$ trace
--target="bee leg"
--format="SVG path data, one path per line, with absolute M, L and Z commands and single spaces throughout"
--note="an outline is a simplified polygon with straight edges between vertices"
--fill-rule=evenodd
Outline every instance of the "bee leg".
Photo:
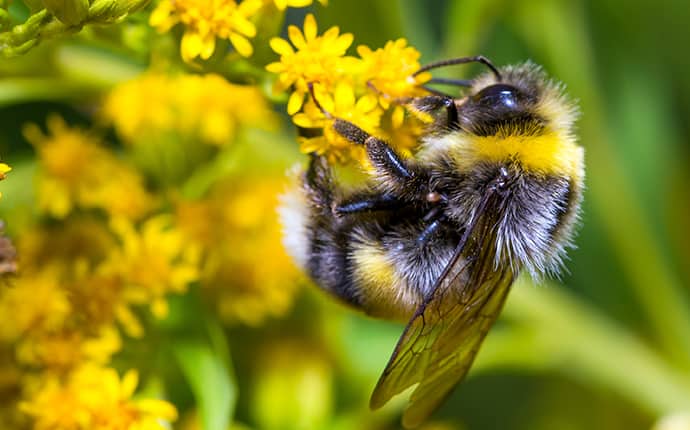
M 385 142 L 369 134 L 354 124 L 348 121 L 336 118 L 333 126 L 336 132 L 351 142 L 365 146 L 369 158 L 378 173 L 392 180 L 396 183 L 402 185 L 406 185 L 414 180 L 417 173 Z
M 309 165 L 303 177 L 303 185 L 310 204 L 319 212 L 325 214 L 330 214 L 332 203 L 333 205 L 335 190 L 331 171 L 325 157 L 311 153 Z
M 353 199 L 339 203 L 333 209 L 336 214 L 341 215 L 345 215 L 359 213 L 379 211 L 388 211 L 398 209 L 406 205 L 395 196 L 390 194 L 383 194 L 378 196 L 374 196 L 369 198 L 363 198 Z
M 418 245 L 422 246 L 426 244 L 432 235 L 436 232 L 446 219 L 442 211 L 437 206 L 431 210 L 424 216 L 423 221 L 430 222 L 425 228 L 419 235 L 416 240 Z

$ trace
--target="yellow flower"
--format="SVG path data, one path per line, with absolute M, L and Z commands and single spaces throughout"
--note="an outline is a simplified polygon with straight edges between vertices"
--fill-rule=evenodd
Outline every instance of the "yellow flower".
M 298 126 L 306 128 L 323 128 L 323 136 L 306 138 L 300 138 L 300 150 L 305 153 L 314 153 L 327 156 L 330 162 L 346 163 L 350 160 L 355 160 L 365 164 L 366 155 L 362 145 L 356 145 L 344 138 L 333 129 L 333 123 L 335 117 L 350 121 L 369 133 L 375 135 L 377 134 L 382 111 L 377 107 L 377 99 L 366 95 L 356 100 L 354 90 L 348 83 L 341 83 L 337 85 L 333 96 L 316 90 L 316 97 L 323 108 L 334 117 L 327 118 L 312 100 L 306 104 L 303 113 L 296 114 L 293 119 Z
M 118 215 L 137 219 L 150 209 L 152 198 L 144 188 L 142 179 L 135 170 L 125 164 L 103 147 L 96 137 L 76 128 L 69 128 L 59 116 L 49 116 L 47 123 L 49 134 L 44 135 L 35 124 L 28 124 L 24 130 L 25 137 L 35 146 L 39 160 L 38 195 L 38 205 L 41 210 L 57 218 L 64 218 L 76 208 L 90 209 L 95 208 L 101 209 L 112 215 Z
M 190 62 L 197 57 L 208 59 L 214 53 L 216 45 L 216 38 L 229 40 L 237 52 L 244 57 L 252 56 L 253 49 L 249 39 L 256 35 L 256 28 L 250 19 L 262 8 L 262 0 L 244 0 L 239 3 L 233 0 L 162 0 L 150 16 L 150 25 L 157 28 L 159 32 L 165 32 L 178 23 L 182 23 L 185 28 L 181 43 L 181 54 L 184 61 Z
M 363 64 L 361 77 L 366 84 L 371 84 L 381 94 L 388 99 L 381 100 L 385 103 L 381 107 L 387 108 L 391 99 L 407 97 L 415 97 L 427 93 L 419 87 L 431 78 L 430 74 L 423 73 L 415 77 L 413 75 L 420 67 L 419 61 L 420 54 L 415 48 L 408 46 L 406 39 L 401 38 L 394 41 L 388 41 L 383 48 L 373 51 L 368 47 L 363 45 L 357 46 L 357 51 L 361 58 Z
M 46 375 L 39 388 L 28 399 L 20 405 L 22 411 L 34 419 L 34 428 L 38 430 L 50 430 L 54 429 L 67 430 L 163 430 L 167 428 L 166 422 L 174 421 L 177 417 L 177 412 L 173 405 L 166 401 L 155 399 L 131 399 L 138 383 L 137 371 L 130 370 L 121 378 L 114 369 L 91 364 L 85 364 L 64 378 L 57 375 Z
M 330 90 L 337 83 L 347 79 L 346 76 L 354 71 L 358 65 L 353 57 L 343 57 L 346 51 L 352 43 L 354 37 L 349 33 L 339 35 L 339 27 L 332 27 L 321 36 L 317 36 L 317 25 L 313 14 L 308 14 L 305 19 L 303 32 L 294 26 L 288 26 L 288 36 L 292 45 L 283 39 L 277 38 L 271 39 L 270 44 L 272 49 L 281 56 L 279 62 L 275 62 L 266 66 L 267 71 L 278 74 L 276 85 L 276 90 L 283 91 L 294 85 L 294 91 L 289 98 L 287 110 L 291 115 L 299 111 L 302 106 L 309 83 L 318 83 Z
M 113 123 L 118 133 L 127 144 L 144 144 L 159 140 L 169 141 L 171 133 L 179 138 L 186 139 L 195 144 L 199 141 L 210 144 L 220 146 L 231 143 L 238 132 L 245 127 L 271 128 L 276 122 L 275 116 L 260 90 L 255 86 L 231 84 L 216 74 L 198 75 L 185 74 L 175 75 L 149 73 L 119 85 L 111 92 L 104 103 L 103 114 L 105 118 Z
M 196 248 L 187 243 L 179 230 L 173 228 L 170 216 L 160 215 L 144 221 L 138 232 L 133 225 L 124 218 L 114 219 L 111 224 L 113 229 L 121 240 L 121 246 L 114 250 L 100 269 L 104 273 L 113 273 L 121 276 L 125 286 L 121 296 L 127 304 L 139 305 L 148 304 L 153 314 L 160 318 L 167 315 L 167 304 L 165 297 L 168 293 L 175 292 L 180 293 L 186 291 L 188 284 L 198 279 L 198 253 Z M 124 324 L 137 324 L 129 320 L 132 316 L 122 306 L 119 310 L 118 318 L 125 318 Z
M 4 180 L 6 177 L 8 172 L 12 170 L 10 166 L 4 163 L 0 163 L 0 180 Z M 0 197 L 2 197 L 2 193 L 0 193 Z
M 299 8 L 308 6 L 312 4 L 314 0 L 264 0 L 269 3 L 273 3 L 280 11 L 284 10 L 288 7 Z M 321 4 L 325 6 L 328 4 L 328 0 L 318 0 Z
M 421 54 L 414 48 L 408 45 L 406 39 L 402 38 L 393 41 L 388 41 L 383 48 L 372 51 L 369 47 L 361 45 L 356 48 L 363 62 L 363 70 L 361 76 L 368 88 L 372 87 L 378 93 L 380 105 L 385 109 L 389 108 L 394 101 L 392 116 L 393 127 L 400 127 L 404 120 L 405 111 L 401 103 L 406 97 L 418 97 L 427 93 L 420 87 L 432 77 L 429 73 L 423 73 L 417 76 L 412 76 L 421 67 L 418 61 Z
M 0 163 L 0 180 L 2 180 L 6 178 L 6 174 L 10 171 L 12 170 L 10 166 L 4 163 Z
M 429 124 L 418 117 L 414 115 L 406 115 L 401 106 L 396 106 L 387 111 L 382 120 L 381 131 L 379 137 L 383 139 L 401 155 L 406 158 L 411 157 L 419 148 L 421 141 L 421 137 L 426 131 Z M 395 118 L 398 114 L 398 108 L 402 109 L 403 118 Z
M 59 371 L 70 370 L 85 362 L 91 362 L 103 364 L 109 362 L 112 356 L 119 351 L 122 345 L 119 333 L 113 326 L 106 326 L 93 335 L 85 334 L 91 327 L 78 327 L 74 329 L 68 329 L 57 332 L 38 334 L 23 338 L 16 347 L 16 356 L 18 362 L 25 365 L 36 366 L 45 370 Z M 72 318 L 78 321 L 78 316 Z
M 0 339 L 9 342 L 14 342 L 25 336 L 31 336 L 32 334 L 58 331 L 62 329 L 72 310 L 67 293 L 61 286 L 58 279 L 58 271 L 51 267 L 47 267 L 39 273 L 24 274 L 15 280 L 14 284 L 0 290 L 0 312 L 3 322 L 0 326 Z
M 276 215 L 277 195 L 282 189 L 282 180 L 246 177 L 229 179 L 216 185 L 204 200 L 190 202 L 180 201 L 177 206 L 177 216 L 178 222 L 188 241 L 199 245 L 203 250 L 200 281 L 203 290 L 225 321 L 256 325 L 264 321 L 267 317 L 280 316 L 289 310 L 296 292 L 298 272 L 283 250 L 280 241 L 281 234 Z M 266 262 L 270 262 L 270 270 L 266 268 Z

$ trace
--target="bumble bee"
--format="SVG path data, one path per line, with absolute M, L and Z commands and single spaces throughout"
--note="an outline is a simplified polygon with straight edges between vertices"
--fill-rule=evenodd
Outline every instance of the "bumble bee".
M 577 144 L 573 129 L 578 109 L 564 94 L 562 86 L 548 79 L 542 69 L 532 63 L 496 68 L 483 56 L 456 59 L 430 64 L 417 73 L 452 64 L 481 62 L 492 70 L 470 81 L 431 80 L 470 87 L 464 97 L 454 98 L 431 89 L 429 95 L 406 101 L 411 109 L 431 114 L 436 119 L 420 143 L 420 149 L 411 159 L 403 159 L 388 144 L 347 121 L 334 117 L 333 128 L 353 144 L 364 146 L 373 170 L 369 183 L 349 192 L 337 183 L 324 157 L 312 155 L 308 169 L 301 174 L 301 187 L 285 196 L 281 214 L 287 249 L 320 287 L 371 316 L 408 321 L 369 402 L 373 410 L 385 404 L 391 397 L 416 384 L 403 418 L 404 427 L 415 427 L 425 420 L 465 376 L 482 342 L 500 312 L 514 279 L 523 269 L 536 278 L 558 272 L 572 239 L 582 197 L 584 173 L 583 148 Z

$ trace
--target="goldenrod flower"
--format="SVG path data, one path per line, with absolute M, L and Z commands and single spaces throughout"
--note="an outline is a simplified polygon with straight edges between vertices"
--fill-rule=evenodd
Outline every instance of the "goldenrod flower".
M 365 151 L 361 145 L 355 145 L 336 132 L 333 128 L 334 117 L 345 119 L 352 122 L 369 133 L 376 135 L 378 130 L 382 112 L 377 106 L 376 97 L 364 96 L 356 99 L 353 87 L 346 83 L 341 83 L 336 86 L 333 96 L 317 90 L 316 95 L 320 106 L 333 116 L 327 117 L 312 100 L 305 105 L 304 112 L 296 114 L 293 119 L 298 126 L 306 128 L 323 128 L 323 136 L 306 138 L 300 138 L 300 150 L 305 153 L 314 153 L 327 156 L 330 162 L 337 162 L 344 163 L 350 160 L 356 160 L 363 164 L 366 158 Z
M 114 326 L 105 326 L 93 334 L 86 334 L 93 328 L 81 326 L 56 332 L 44 333 L 34 333 L 30 336 L 22 338 L 16 347 L 16 358 L 19 363 L 46 370 L 59 371 L 70 370 L 86 362 L 105 364 L 109 362 L 112 356 L 119 351 L 122 345 L 119 333 Z M 73 320 L 80 320 L 77 315 Z
M 237 52 L 244 57 L 252 56 L 253 48 L 249 40 L 256 35 L 256 29 L 251 19 L 262 8 L 262 0 L 244 0 L 239 3 L 233 0 L 162 0 L 150 16 L 150 24 L 157 28 L 159 32 L 166 32 L 177 23 L 182 23 L 185 28 L 181 43 L 181 54 L 183 59 L 189 63 L 197 57 L 208 59 L 214 53 L 216 45 L 216 38 L 229 40 Z
M 204 200 L 189 202 L 179 202 L 177 208 L 177 220 L 188 241 L 199 245 L 203 252 L 202 264 L 200 270 L 200 283 L 205 294 L 210 297 L 222 318 L 228 322 L 238 322 L 250 325 L 260 324 L 268 317 L 280 316 L 289 310 L 296 292 L 298 273 L 280 243 L 281 234 L 276 215 L 277 196 L 282 189 L 282 180 L 259 178 L 235 178 L 218 183 Z M 265 268 L 265 262 L 270 262 L 270 271 Z
M 38 195 L 38 207 L 43 211 L 57 218 L 63 218 L 76 208 L 90 209 L 95 208 L 101 209 L 112 215 L 118 215 L 136 219 L 150 209 L 152 199 L 143 186 L 143 180 L 138 173 L 104 148 L 96 137 L 78 128 L 69 128 L 59 116 L 49 116 L 47 123 L 49 134 L 44 135 L 35 124 L 28 124 L 24 130 L 25 137 L 35 146 L 39 160 Z
M 144 144 L 159 140 L 170 140 L 170 134 L 174 134 L 178 139 L 187 139 L 195 143 L 200 142 L 220 146 L 231 143 L 238 132 L 246 127 L 271 128 L 276 121 L 275 116 L 260 90 L 255 86 L 231 84 L 217 74 L 195 75 L 188 74 L 172 75 L 149 73 L 119 85 L 109 95 L 104 104 L 103 113 L 106 118 L 113 123 L 118 133 L 127 144 Z
M 357 46 L 357 51 L 363 62 L 361 78 L 368 88 L 372 87 L 379 94 L 379 102 L 384 109 L 388 109 L 393 101 L 394 109 L 392 115 L 393 127 L 400 127 L 404 119 L 404 110 L 402 103 L 404 98 L 421 96 L 427 93 L 420 87 L 432 77 L 429 73 L 423 73 L 417 76 L 412 75 L 421 68 L 419 62 L 420 54 L 415 48 L 408 46 L 406 39 L 402 38 L 393 41 L 388 41 L 385 46 L 374 51 L 364 45 Z
M 289 114 L 294 114 L 301 109 L 309 83 L 319 83 L 330 90 L 335 84 L 348 79 L 346 75 L 350 74 L 357 66 L 355 59 L 343 56 L 353 41 L 353 34 L 347 33 L 340 35 L 339 27 L 332 27 L 321 36 L 317 36 L 318 31 L 316 21 L 312 14 L 308 14 L 305 19 L 303 32 L 295 26 L 288 26 L 288 34 L 290 42 L 280 38 L 273 38 L 270 42 L 271 48 L 281 56 L 280 61 L 269 64 L 266 68 L 269 72 L 277 73 L 276 90 L 282 91 L 294 85 L 294 90 L 289 99 L 287 109 Z
M 408 45 L 406 39 L 402 38 L 393 41 L 388 41 L 385 46 L 374 51 L 364 45 L 357 46 L 357 51 L 363 63 L 361 78 L 365 83 L 373 86 L 381 95 L 386 96 L 383 107 L 387 109 L 390 99 L 419 96 L 426 93 L 419 87 L 431 78 L 429 73 L 423 73 L 415 77 L 413 74 L 420 69 L 419 59 L 421 54 L 414 48 Z
M 12 285 L 0 290 L 0 315 L 5 316 L 0 327 L 0 340 L 8 342 L 14 342 L 25 336 L 58 331 L 62 330 L 68 317 L 72 311 L 67 292 L 61 287 L 58 277 L 58 271 L 53 267 L 46 267 L 43 271 L 18 277 Z
M 284 10 L 288 7 L 299 8 L 308 6 L 312 4 L 314 0 L 264 0 L 274 4 L 280 11 Z M 329 0 L 318 0 L 322 5 L 326 6 Z
M 168 402 L 156 399 L 131 399 L 138 383 L 137 371 L 130 370 L 121 378 L 114 369 L 91 364 L 85 364 L 64 378 L 57 375 L 46 375 L 41 385 L 31 397 L 21 404 L 21 409 L 34 419 L 34 428 L 38 430 L 60 429 L 65 430 L 163 430 L 167 428 L 166 422 L 174 421 L 177 417 L 177 412 L 174 406 Z
M 343 57 L 352 40 L 349 34 L 339 36 L 338 27 L 331 28 L 321 37 L 317 36 L 317 26 L 312 14 L 305 19 L 303 33 L 294 26 L 289 29 L 289 38 L 292 45 L 283 39 L 275 38 L 271 40 L 272 49 L 281 55 L 280 61 L 268 65 L 267 70 L 278 74 L 276 89 L 283 90 L 291 87 L 287 110 L 293 117 L 293 122 L 300 127 L 310 129 L 323 129 L 323 135 L 316 137 L 299 137 L 301 152 L 326 155 L 331 163 L 344 163 L 355 159 L 366 166 L 367 160 L 363 149 L 336 133 L 332 126 L 335 118 L 348 120 L 369 133 L 389 140 L 390 144 L 404 155 L 410 155 L 418 144 L 418 138 L 423 130 L 421 119 L 405 114 L 404 103 L 410 98 L 426 94 L 421 86 L 431 78 L 428 73 L 413 76 L 420 68 L 419 59 L 420 53 L 403 39 L 388 42 L 382 49 L 373 50 L 365 46 L 359 46 L 357 50 L 361 58 Z M 303 100 L 311 85 L 318 102 Z M 385 127 L 380 123 L 383 115 L 386 119 Z
M 115 248 L 101 270 L 106 273 L 115 273 L 122 277 L 125 287 L 122 296 L 126 303 L 138 305 L 148 304 L 156 317 L 164 317 L 167 313 L 166 294 L 174 292 L 180 293 L 186 291 L 188 284 L 198 279 L 198 253 L 196 248 L 188 244 L 181 232 L 172 226 L 171 218 L 165 215 L 160 215 L 145 221 L 138 231 L 129 221 L 123 218 L 114 219 L 111 224 L 121 241 L 121 247 Z M 120 308 L 118 317 L 130 318 L 125 309 Z M 132 321 L 120 321 L 132 324 Z M 135 329 L 133 335 L 140 330 Z

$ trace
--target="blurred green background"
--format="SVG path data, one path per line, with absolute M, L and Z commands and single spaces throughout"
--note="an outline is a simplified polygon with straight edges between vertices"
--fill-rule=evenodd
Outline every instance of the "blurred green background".
M 307 10 L 315 11 L 320 32 L 334 24 L 355 35 L 355 43 L 375 48 L 403 36 L 422 53 L 422 62 L 482 53 L 499 66 L 531 59 L 567 86 L 568 93 L 580 103 L 579 137 L 586 151 L 587 187 L 580 230 L 562 279 L 534 286 L 524 278 L 513 290 L 500 321 L 489 336 L 468 379 L 459 386 L 426 429 L 655 429 L 662 430 L 690 429 L 690 107 L 690 56 L 688 52 L 690 9 L 686 1 L 459 0 L 455 1 L 330 0 L 330 5 L 288 11 L 286 21 L 300 25 Z M 366 410 L 367 399 L 401 331 L 400 325 L 372 320 L 343 307 L 309 287 L 302 290 L 293 309 L 283 317 L 270 319 L 258 327 L 219 324 L 215 329 L 200 328 L 212 346 L 177 349 L 183 381 L 169 396 L 182 411 L 195 403 L 206 417 L 229 412 L 209 398 L 234 404 L 235 421 L 255 429 L 395 429 L 405 398 L 375 414 Z M 91 124 L 93 100 L 119 81 L 131 77 L 147 65 L 147 55 L 113 43 L 96 43 L 97 37 L 47 42 L 20 58 L 0 59 L 0 154 L 16 171 L 1 185 L 5 216 L 19 220 L 16 210 L 31 192 L 31 149 L 21 135 L 21 124 L 30 121 L 42 124 L 48 112 L 61 112 L 71 124 Z M 197 330 L 199 314 L 208 313 L 203 304 L 191 305 L 193 292 L 172 301 L 172 322 L 159 324 L 160 333 Z M 287 155 L 259 155 L 282 168 L 299 159 L 293 131 L 286 118 L 279 140 Z M 221 349 L 232 372 L 204 368 L 206 354 L 216 356 Z M 471 67 L 440 70 L 439 75 L 469 78 L 480 69 Z M 194 378 L 214 381 L 210 392 L 195 386 Z M 210 374 L 188 377 L 202 367 Z M 256 50 L 270 62 L 273 55 Z

